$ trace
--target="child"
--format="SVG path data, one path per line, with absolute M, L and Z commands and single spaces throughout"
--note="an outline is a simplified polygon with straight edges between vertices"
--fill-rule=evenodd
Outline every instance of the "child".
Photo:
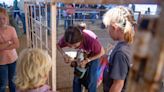
M 41 50 L 36 48 L 32 48 L 30 49 L 26 49 L 21 52 L 19 57 L 18 59 L 16 71 L 16 80 L 15 82 L 18 89 L 18 91 L 16 92 L 53 92 L 51 91 L 50 91 L 50 87 L 47 85 L 46 84 L 47 78 L 48 80 L 49 72 L 52 66 L 52 62 L 50 57 L 47 52 Z
M 9 21 L 8 15 L 6 10 L 5 9 L 0 7 L 0 92 L 6 92 L 5 89 L 6 89 L 7 83 L 8 81 L 9 87 L 10 92 L 16 92 L 16 89 L 14 81 L 13 83 L 14 80 L 16 64 L 16 61 L 18 57 L 17 55 L 16 48 L 20 47 L 19 46 L 19 41 L 16 33 L 15 28 L 12 28 L 14 27 L 8 25 Z
M 77 26 L 85 33 L 96 39 L 98 38 L 96 34 L 92 31 L 87 29 L 87 28 L 86 24 L 82 22 L 83 23 L 81 23 Z
M 70 63 L 72 59 L 68 56 L 66 55 L 62 49 L 62 48 L 67 47 L 77 49 L 81 49 L 87 52 L 90 55 L 86 55 L 89 57 L 82 61 L 81 60 L 80 66 L 83 67 L 87 67 L 88 69 L 88 75 L 85 81 L 82 82 L 80 78 L 75 76 L 74 75 L 73 86 L 73 92 L 80 92 L 82 91 L 81 84 L 85 84 L 86 84 L 85 86 L 88 90 L 90 92 L 98 92 L 96 91 L 97 83 L 97 74 L 96 72 L 98 68 L 99 63 L 99 59 L 104 53 L 104 49 L 98 40 L 85 33 L 77 27 L 75 26 L 70 26 L 65 32 L 64 37 L 61 38 L 57 45 L 57 47 L 60 52 L 63 56 L 66 63 Z M 85 66 L 88 65 L 90 66 Z
M 109 61 L 110 63 L 107 73 L 105 73 L 103 81 L 104 83 L 104 92 L 125 92 L 127 80 L 128 75 L 131 64 L 132 52 L 131 45 L 133 41 L 134 33 L 134 26 L 136 22 L 134 20 L 133 13 L 127 8 L 122 6 L 118 6 L 114 8 L 113 8 L 106 12 L 103 18 L 103 21 L 106 27 L 108 28 L 109 34 L 114 41 L 118 41 L 117 45 L 116 45 L 111 54 L 110 57 Z

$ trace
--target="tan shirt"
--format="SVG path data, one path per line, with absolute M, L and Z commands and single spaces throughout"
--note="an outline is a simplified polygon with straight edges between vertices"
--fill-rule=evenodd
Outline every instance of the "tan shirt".
M 0 65 L 3 65 L 13 63 L 15 60 L 16 62 L 16 60 L 18 57 L 16 50 L 17 49 L 5 50 L 1 48 L 0 49 Z M 5 31 L 0 30 L 0 44 L 3 43 L 10 41 L 13 39 L 16 39 L 14 38 L 18 39 L 15 29 L 12 27 L 8 26 Z

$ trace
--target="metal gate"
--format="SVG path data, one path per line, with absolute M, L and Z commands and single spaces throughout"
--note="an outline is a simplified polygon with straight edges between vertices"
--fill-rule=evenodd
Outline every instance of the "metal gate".
M 25 12 L 26 20 L 27 39 L 27 46 L 31 48 L 38 48 L 43 49 L 47 51 L 48 51 L 52 58 L 53 64 L 53 65 L 49 79 L 48 83 L 50 84 L 54 92 L 55 90 L 56 92 L 56 17 L 50 17 L 52 16 L 56 16 L 56 5 L 55 3 L 51 3 L 51 0 L 26 0 L 24 3 Z M 54 12 L 51 12 L 52 11 Z

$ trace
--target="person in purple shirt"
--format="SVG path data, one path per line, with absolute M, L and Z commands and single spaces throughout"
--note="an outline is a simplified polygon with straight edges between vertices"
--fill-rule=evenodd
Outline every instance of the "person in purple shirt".
M 71 63 L 72 59 L 67 55 L 65 53 L 62 48 L 67 47 L 75 49 L 81 49 L 85 50 L 88 54 L 88 55 L 87 59 L 83 60 L 80 64 L 81 67 L 85 67 L 87 64 L 88 70 L 88 75 L 85 81 L 82 81 L 85 83 L 82 83 L 81 79 L 79 77 L 75 76 L 74 75 L 73 86 L 73 92 L 82 92 L 81 84 L 86 84 L 85 86 L 88 90 L 88 92 L 97 92 L 97 74 L 96 72 L 98 68 L 99 63 L 99 59 L 104 53 L 105 52 L 103 47 L 98 40 L 83 32 L 79 27 L 75 26 L 71 26 L 67 29 L 66 30 L 64 36 L 61 38 L 57 44 L 57 48 L 61 54 L 62 54 L 66 63 Z

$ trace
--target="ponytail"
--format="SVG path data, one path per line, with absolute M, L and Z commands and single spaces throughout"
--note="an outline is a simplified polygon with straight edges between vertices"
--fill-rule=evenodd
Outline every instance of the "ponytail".
M 124 38 L 126 42 L 131 44 L 132 43 L 133 43 L 134 36 L 134 32 L 132 27 L 133 27 L 131 23 L 127 20 L 126 19 L 126 24 L 124 30 Z
M 136 25 L 135 18 L 134 20 L 133 12 L 129 9 L 123 6 L 118 6 L 116 7 L 109 10 L 109 11 L 104 14 L 103 18 L 103 22 L 107 28 L 109 26 L 113 23 L 115 23 L 121 30 L 122 32 L 123 30 L 124 36 L 124 40 L 128 43 L 130 44 L 133 43 L 134 38 L 134 34 L 135 34 L 133 26 Z

